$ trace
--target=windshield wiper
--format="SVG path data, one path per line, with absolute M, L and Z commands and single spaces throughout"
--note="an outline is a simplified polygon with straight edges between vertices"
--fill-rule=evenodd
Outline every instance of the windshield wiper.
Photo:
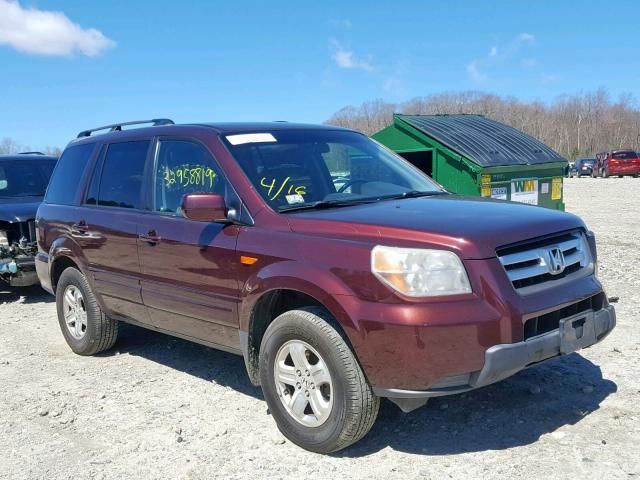
M 357 201 L 331 200 L 325 201 L 323 200 L 309 203 L 287 206 L 289 207 L 280 208 L 278 211 L 282 213 L 287 212 L 302 210 L 313 209 L 322 209 L 352 206 L 371 202 L 376 200 L 372 199 L 364 201 L 361 200 Z
M 423 191 L 411 190 L 398 194 L 380 197 L 381 200 L 394 199 L 416 198 L 420 197 L 431 196 L 446 194 L 448 192 L 440 191 Z

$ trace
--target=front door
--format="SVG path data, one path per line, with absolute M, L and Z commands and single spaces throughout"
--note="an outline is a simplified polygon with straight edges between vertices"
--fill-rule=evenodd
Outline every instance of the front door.
M 160 139 L 157 144 L 150 193 L 151 213 L 145 216 L 138 228 L 142 278 L 142 298 L 148 310 L 151 324 L 158 328 L 219 346 L 234 349 L 239 349 L 237 309 L 239 300 L 236 246 L 238 226 L 188 220 L 182 214 L 180 208 L 182 197 L 188 193 L 204 192 L 225 194 L 226 182 L 219 167 L 205 146 L 195 141 L 178 139 Z

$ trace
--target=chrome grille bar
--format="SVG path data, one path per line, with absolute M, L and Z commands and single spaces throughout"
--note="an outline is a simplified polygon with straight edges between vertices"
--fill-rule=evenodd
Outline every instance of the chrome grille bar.
M 530 286 L 542 284 L 567 275 L 563 272 L 573 273 L 589 264 L 590 256 L 586 240 L 582 232 L 575 232 L 568 235 L 564 234 L 558 236 L 558 241 L 554 242 L 553 238 L 547 239 L 542 242 L 533 242 L 522 245 L 521 249 L 513 247 L 506 249 L 509 253 L 502 255 L 498 252 L 498 257 L 514 287 L 518 290 Z M 554 250 L 559 250 L 563 255 L 556 254 L 557 258 L 553 266 L 554 260 L 551 256 Z M 562 265 L 562 270 L 558 271 L 558 260 Z

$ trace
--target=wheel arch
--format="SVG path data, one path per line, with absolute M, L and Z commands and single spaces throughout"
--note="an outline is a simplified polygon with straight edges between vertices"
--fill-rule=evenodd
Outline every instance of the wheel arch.
M 300 281 L 296 288 L 287 287 L 273 288 L 263 292 L 253 300 L 244 325 L 240 330 L 240 341 L 243 355 L 249 377 L 253 385 L 258 386 L 260 382 L 259 375 L 259 356 L 262 339 L 269 325 L 280 315 L 284 312 L 304 307 L 319 307 L 328 312 L 332 319 L 331 323 L 355 354 L 354 348 L 350 338 L 356 328 L 338 302 L 334 297 L 323 292 L 305 288 L 305 282 Z
M 87 279 L 93 288 L 91 280 L 86 273 L 86 261 L 80 247 L 71 239 L 67 237 L 61 237 L 52 242 L 49 252 L 49 277 L 51 282 L 51 286 L 54 293 L 60 276 L 65 269 L 72 267 L 80 271 Z

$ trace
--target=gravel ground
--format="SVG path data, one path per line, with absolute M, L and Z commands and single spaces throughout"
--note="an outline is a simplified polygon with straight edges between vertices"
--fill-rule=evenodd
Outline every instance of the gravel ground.
M 241 358 L 125 324 L 114 350 L 90 359 L 72 354 L 59 332 L 53 299 L 38 289 L 0 290 L 0 477 L 21 479 L 222 478 L 285 478 L 293 474 L 305 479 L 315 474 L 337 478 L 499 478 L 512 477 L 640 479 L 640 372 L 638 368 L 640 336 L 636 314 L 640 298 L 640 251 L 636 244 L 640 231 L 640 179 L 582 179 L 565 180 L 567 209 L 582 216 L 597 234 L 600 256 L 600 276 L 610 297 L 617 297 L 618 327 L 604 342 L 581 353 L 557 359 L 521 373 L 504 382 L 467 394 L 433 400 L 425 407 L 407 415 L 385 400 L 373 430 L 361 443 L 330 457 L 307 453 L 284 439 L 278 432 L 259 391 L 249 384 Z

